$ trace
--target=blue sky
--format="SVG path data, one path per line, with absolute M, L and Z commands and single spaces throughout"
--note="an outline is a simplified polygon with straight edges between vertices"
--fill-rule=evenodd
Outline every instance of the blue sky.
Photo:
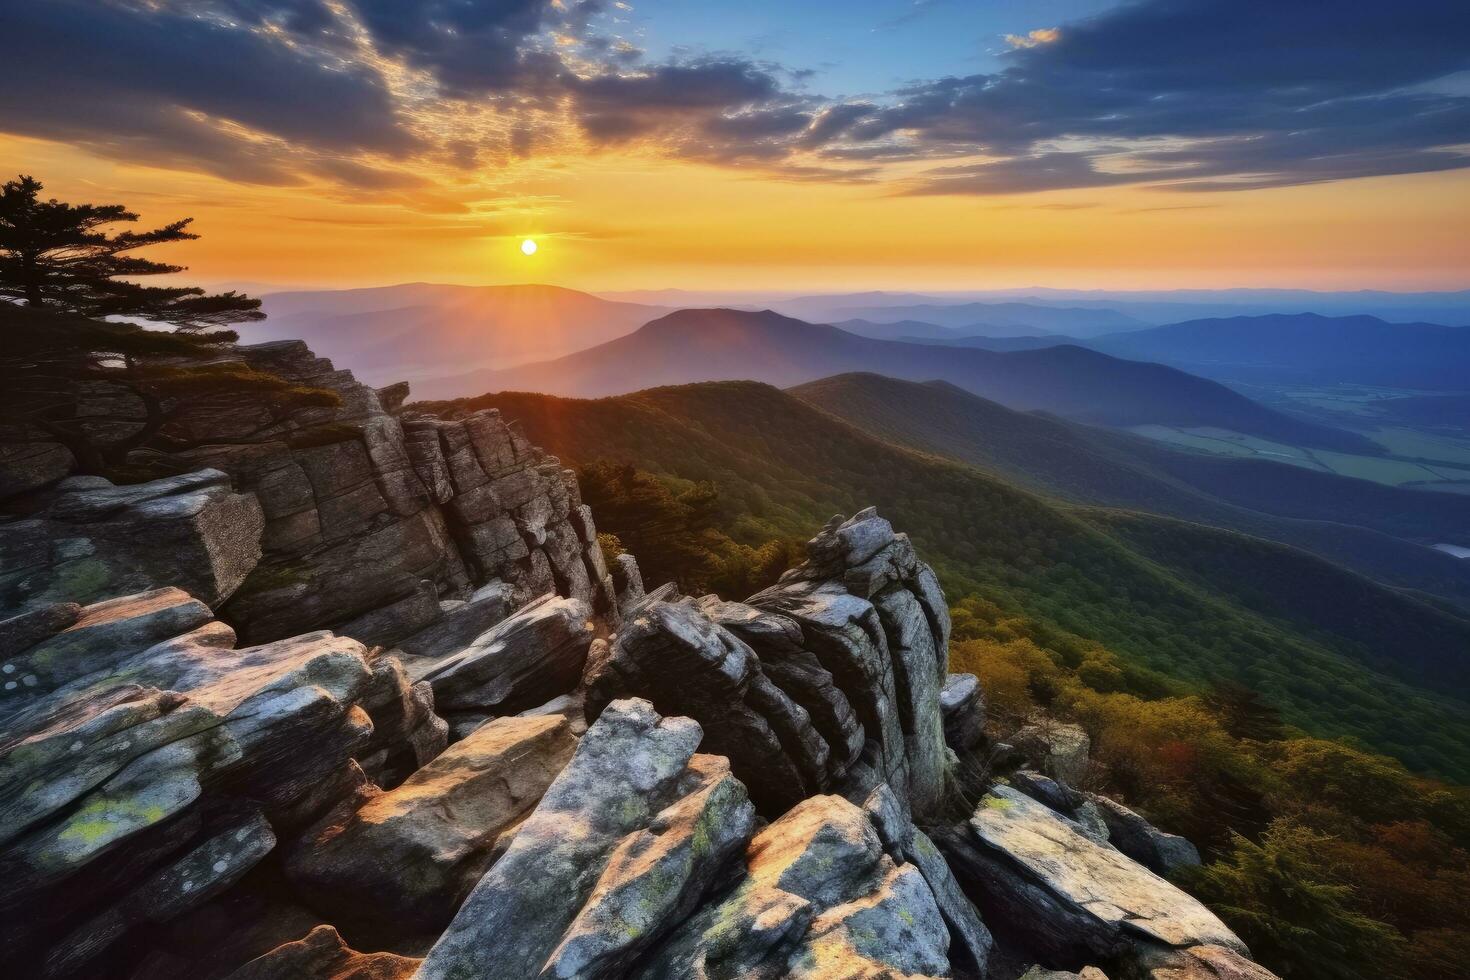
M 631 11 L 615 14 L 631 28 L 629 39 L 642 44 L 656 60 L 693 50 L 700 53 L 731 52 L 812 71 L 807 87 L 830 97 L 874 95 L 911 81 L 942 75 L 964 75 L 999 70 L 1008 34 L 1020 35 L 1079 19 L 1117 5 L 1117 0 L 851 0 L 733 0 L 727 3 L 704 0 L 630 0 Z

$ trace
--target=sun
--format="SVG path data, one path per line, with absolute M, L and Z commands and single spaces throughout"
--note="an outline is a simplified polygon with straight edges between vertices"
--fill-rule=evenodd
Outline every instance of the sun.
M 528 238 L 521 241 L 520 249 L 525 256 L 532 256 L 538 251 L 538 244 L 532 239 Z

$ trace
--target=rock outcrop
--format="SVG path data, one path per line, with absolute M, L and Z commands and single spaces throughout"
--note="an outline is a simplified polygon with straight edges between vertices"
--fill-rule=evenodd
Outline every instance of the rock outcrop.
M 430 630 L 446 613 L 440 603 L 465 601 L 484 587 L 501 584 L 511 592 L 505 613 L 548 591 L 579 599 L 597 611 L 616 615 L 616 600 L 589 509 L 582 505 L 574 476 L 488 409 L 448 420 L 400 411 L 406 390 L 372 390 L 295 340 L 235 347 L 221 357 L 339 395 L 340 407 L 302 409 L 276 421 L 248 396 L 221 400 L 221 406 L 177 433 L 179 443 L 198 447 L 174 452 L 138 451 L 139 463 L 189 473 L 133 486 L 114 486 L 98 477 L 74 477 L 43 487 L 68 471 L 67 454 L 31 451 L 0 456 L 0 483 L 41 497 L 43 507 L 30 506 L 24 519 L 0 521 L 0 606 L 60 601 L 87 602 L 163 586 L 181 587 L 217 610 L 246 642 L 264 642 L 323 627 L 371 644 L 388 644 Z M 490 609 L 481 607 L 473 621 L 488 629 Z M 142 405 L 114 407 L 123 418 Z
M 744 789 L 718 757 L 694 758 L 703 732 L 689 719 L 661 717 L 646 701 L 630 700 L 611 703 L 586 733 L 566 769 L 554 781 L 501 858 L 477 884 L 416 975 L 423 980 L 451 980 L 462 977 L 616 977 L 719 882 L 723 867 L 747 841 L 755 819 Z
M 355 640 L 321 632 L 236 650 L 233 629 L 211 618 L 208 607 L 174 588 L 82 606 L 71 624 L 10 655 L 1 670 L 18 679 L 7 693 L 0 753 L 0 861 L 8 885 L 0 904 L 0 945 L 9 964 L 30 964 L 33 976 L 75 975 L 134 927 L 161 924 L 227 890 L 275 848 L 279 836 L 333 803 L 332 795 L 351 785 L 341 777 L 373 739 L 375 710 L 390 724 L 394 714 L 375 692 L 375 677 L 368 651 Z M 71 612 L 48 621 L 54 628 L 70 619 Z
M 260 560 L 264 516 L 255 495 L 234 492 L 229 476 L 219 470 L 207 469 L 177 477 L 134 486 L 115 486 L 101 477 L 72 477 L 59 481 L 44 510 L 23 520 L 0 523 L 0 608 L 18 608 L 60 601 L 87 603 L 160 587 L 179 587 L 215 607 L 234 593 Z
M 304 977 L 319 980 L 408 980 L 420 964 L 418 960 L 389 953 L 361 953 L 349 948 L 334 928 L 324 925 L 313 930 L 301 940 L 281 945 L 270 952 L 249 962 L 230 974 L 227 980 L 299 980 Z
M 730 895 L 702 910 L 678 928 L 635 975 L 642 980 L 682 977 L 739 977 L 766 980 L 788 977 L 948 977 L 948 934 L 930 888 L 917 868 L 897 865 L 863 811 L 837 796 L 817 796 L 803 801 L 754 837 L 745 853 L 745 876 Z
M 406 660 L 411 676 L 432 686 L 439 711 L 454 722 L 472 728 L 490 717 L 517 714 L 573 690 L 580 681 L 594 633 L 589 605 L 584 601 L 548 595 L 534 601 L 472 641 L 467 647 L 434 661 L 415 657 Z
M 1066 968 L 1118 958 L 1151 946 L 1176 950 L 1215 945 L 1248 956 L 1244 943 L 1203 905 L 1110 846 L 1084 837 L 1071 821 L 1011 787 L 998 786 L 985 796 L 967 824 L 948 830 L 939 841 L 989 923 L 1006 927 L 1042 957 L 1045 965 Z
M 589 717 L 614 697 L 645 696 L 663 711 L 686 713 L 704 725 L 711 750 L 727 756 L 764 815 L 776 816 L 810 794 L 836 792 L 860 804 L 881 782 L 892 786 L 921 814 L 936 808 L 945 789 L 946 750 L 940 700 L 947 659 L 949 620 L 943 593 L 931 569 L 918 560 L 908 539 L 870 509 L 846 521 L 836 518 L 808 545 L 809 561 L 785 574 L 779 583 L 742 603 L 681 598 L 666 589 L 656 590 L 626 611 L 627 621 L 606 651 L 588 660 Z
M 367 924 L 382 934 L 438 934 L 491 864 L 497 839 L 528 813 L 571 758 L 575 743 L 564 716 L 502 718 L 486 724 L 420 769 L 394 790 L 382 793 L 369 787 L 362 795 L 349 798 L 302 835 L 285 861 L 286 872 L 314 908 L 330 914 L 330 920 Z
M 832 521 L 809 543 L 807 561 L 746 602 L 683 597 L 667 584 L 646 593 L 625 561 L 617 608 L 591 520 L 566 475 L 488 412 L 451 420 L 388 416 L 380 395 L 318 365 L 313 379 L 339 382 L 363 427 L 351 439 L 267 448 L 229 484 L 218 473 L 136 489 L 70 483 L 53 495 L 45 521 L 86 512 L 104 498 L 120 522 L 153 501 L 194 498 L 263 515 L 263 559 L 221 606 L 234 565 L 202 580 L 207 598 L 155 581 L 166 565 L 143 567 L 149 590 L 68 600 L 65 562 L 27 566 L 27 606 L 0 626 L 0 958 L 20 975 L 47 978 L 433 980 L 768 978 L 985 978 L 992 971 L 1141 980 L 1270 980 L 1237 938 L 1205 908 L 1154 874 L 1189 858 L 1188 846 L 1119 804 L 1074 788 L 1087 774 L 1085 733 L 1038 719 L 1016 741 L 1048 773 L 1016 770 L 961 824 L 954 770 L 983 744 L 984 694 L 976 677 L 946 674 L 950 623 L 937 578 L 874 511 Z M 225 616 L 263 637 L 305 621 L 339 626 L 242 647 Z M 301 510 L 283 508 L 295 466 L 312 489 Z M 278 369 L 305 370 L 296 348 L 266 346 Z M 70 511 L 58 503 L 79 494 L 93 501 Z

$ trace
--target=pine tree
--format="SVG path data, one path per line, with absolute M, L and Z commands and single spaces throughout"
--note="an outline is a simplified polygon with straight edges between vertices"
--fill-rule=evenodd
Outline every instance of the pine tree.
M 23 175 L 0 188 L 0 299 L 23 302 L 31 307 L 92 318 L 119 316 L 168 323 L 187 331 L 263 319 L 260 301 L 231 291 L 212 295 L 195 286 L 146 286 L 130 281 L 134 278 L 179 273 L 185 268 L 126 254 L 148 246 L 196 239 L 200 236 L 187 230 L 192 219 L 186 218 L 150 231 L 108 233 L 105 226 L 139 220 L 137 214 L 120 205 L 69 204 L 39 198 L 43 185 L 32 177 Z

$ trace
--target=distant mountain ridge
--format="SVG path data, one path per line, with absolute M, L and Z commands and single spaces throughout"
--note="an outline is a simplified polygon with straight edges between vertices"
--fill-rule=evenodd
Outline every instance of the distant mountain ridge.
M 1372 316 L 1328 317 L 1310 313 L 1191 320 L 1150 329 L 1087 340 L 1088 346 L 1118 356 L 1154 360 L 1217 379 L 1315 383 L 1346 383 L 1433 390 L 1470 390 L 1470 329 L 1429 323 L 1391 323 Z
M 931 324 L 973 334 L 996 336 L 1059 334 L 1088 337 L 1146 328 L 1149 323 L 1113 310 L 1047 306 L 1017 302 L 948 304 L 924 304 L 838 308 L 837 312 L 846 314 L 850 317 L 880 323 L 911 321 Z
M 1048 344 L 1038 343 L 1034 346 L 1054 346 L 1058 343 L 1073 342 L 1072 338 L 1033 327 L 1014 327 L 983 323 L 975 323 L 952 327 L 916 320 L 903 320 L 884 322 L 862 319 L 850 319 L 831 324 L 845 331 L 873 339 L 950 344 L 977 336 L 997 339 L 1003 342 L 1050 339 L 1055 342 Z M 1003 346 L 987 349 L 1008 349 Z
M 874 340 L 854 335 L 829 325 L 811 324 L 775 313 L 719 309 L 678 311 L 648 323 L 634 333 L 562 358 L 499 371 L 478 371 L 416 384 L 416 393 L 427 398 L 452 398 L 500 390 L 522 390 L 585 397 L 621 394 L 645 388 L 702 381 L 757 380 L 784 387 L 856 370 L 912 380 L 944 380 L 1018 410 L 1042 409 L 1082 421 L 1119 426 L 1151 423 L 1218 426 L 1282 441 L 1362 452 L 1376 452 L 1370 442 L 1353 434 L 1291 419 L 1210 381 L 1163 366 L 1124 360 L 1072 345 L 1009 353 Z
M 264 296 L 263 305 L 270 318 L 250 332 L 253 339 L 303 339 L 319 354 L 353 366 L 359 375 L 376 384 L 402 379 L 416 379 L 476 367 L 506 366 L 583 349 L 627 333 L 668 310 L 662 307 L 607 301 L 579 291 L 552 286 L 528 285 L 478 287 L 418 283 L 363 289 L 277 293 Z

